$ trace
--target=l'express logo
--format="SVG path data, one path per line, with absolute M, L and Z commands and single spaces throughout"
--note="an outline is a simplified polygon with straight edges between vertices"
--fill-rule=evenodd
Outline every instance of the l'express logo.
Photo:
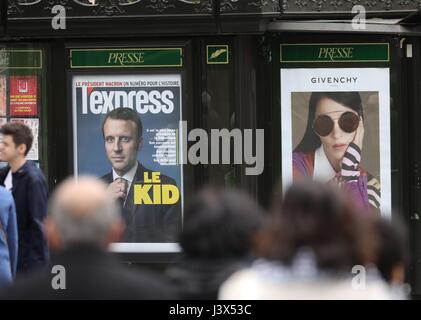
M 112 65 L 118 64 L 122 66 L 126 65 L 139 64 L 143 64 L 144 62 L 144 53 L 142 52 L 112 52 L 114 53 L 109 53 L 108 58 L 108 64 L 114 64 Z
M 86 114 L 90 113 L 95 114 L 106 114 L 116 108 L 123 107 L 127 107 L 136 110 L 138 113 L 143 114 L 149 112 L 153 114 L 157 114 L 161 112 L 168 114 L 172 113 L 174 109 L 174 93 L 169 90 L 157 91 L 159 90 L 152 90 L 148 92 L 144 90 L 133 90 L 127 91 L 105 88 L 82 87 L 82 114 Z

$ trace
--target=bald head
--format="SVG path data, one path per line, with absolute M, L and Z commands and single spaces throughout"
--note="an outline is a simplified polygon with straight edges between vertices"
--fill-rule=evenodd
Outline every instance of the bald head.
M 82 177 L 77 180 L 73 179 L 69 179 L 59 186 L 53 197 L 53 201 L 63 209 L 65 209 L 70 214 L 82 218 L 94 214 L 108 201 L 106 191 L 106 185 L 97 179 L 92 177 Z
M 110 235 L 117 226 L 121 228 L 120 210 L 112 198 L 108 196 L 106 184 L 93 177 L 80 177 L 78 180 L 71 178 L 63 182 L 56 190 L 51 199 L 47 228 L 50 238 L 57 240 L 55 245 L 56 249 L 75 244 L 83 244 L 94 245 L 104 247 L 108 245 L 111 240 Z

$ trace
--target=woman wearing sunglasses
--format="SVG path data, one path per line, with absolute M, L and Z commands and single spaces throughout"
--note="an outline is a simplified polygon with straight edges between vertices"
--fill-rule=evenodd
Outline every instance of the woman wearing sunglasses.
M 360 207 L 366 208 L 370 205 L 375 208 L 380 208 L 380 185 L 378 180 L 364 170 L 360 165 L 364 134 L 363 111 L 361 98 L 359 92 L 313 92 L 310 97 L 308 119 L 306 130 L 302 139 L 293 152 L 293 172 L 294 180 L 298 180 L 308 176 L 316 180 L 328 183 L 336 183 L 353 195 Z

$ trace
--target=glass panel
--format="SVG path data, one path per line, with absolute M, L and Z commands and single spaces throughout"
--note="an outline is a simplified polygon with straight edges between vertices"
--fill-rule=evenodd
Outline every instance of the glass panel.
M 202 106 L 203 110 L 202 121 L 204 128 L 208 133 L 209 141 L 209 147 L 210 149 L 211 129 L 228 129 L 229 131 L 236 127 L 236 119 L 234 101 L 234 77 L 232 64 L 205 64 L 205 74 L 202 96 Z M 222 164 L 223 145 L 225 142 L 221 138 L 219 141 L 219 164 L 210 164 L 211 156 L 214 151 L 209 149 L 209 165 L 205 166 L 205 173 L 204 171 L 205 182 L 214 185 L 235 186 L 235 172 L 233 156 L 233 140 L 231 137 L 230 144 L 230 164 Z
M 33 145 L 27 156 L 28 159 L 33 161 L 39 166 L 41 166 L 46 176 L 48 167 L 46 162 L 47 158 L 43 146 L 47 145 L 46 136 L 46 130 L 40 130 L 46 127 L 46 110 L 45 87 L 45 78 L 44 53 L 42 49 L 32 47 L 31 45 L 15 47 L 10 46 L 0 45 L 0 126 L 8 122 L 22 122 L 29 126 L 32 130 L 34 137 Z M 6 166 L 4 162 L 0 162 L 0 167 Z

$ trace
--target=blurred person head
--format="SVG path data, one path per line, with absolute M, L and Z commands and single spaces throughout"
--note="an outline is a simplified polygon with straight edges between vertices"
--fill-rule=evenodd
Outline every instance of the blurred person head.
M 408 263 L 408 246 L 407 231 L 402 221 L 396 218 L 394 219 L 393 223 L 383 218 L 378 218 L 375 222 L 375 229 L 379 237 L 379 242 L 378 253 L 376 262 L 377 268 L 382 276 L 388 283 L 396 285 L 403 284 L 405 279 L 405 268 Z
M 58 186 L 50 201 L 49 210 L 49 214 L 46 223 L 46 228 L 51 248 L 56 251 L 58 251 L 74 245 L 86 245 L 98 247 L 104 249 L 111 243 L 119 240 L 123 231 L 123 225 L 120 215 L 120 210 L 115 201 L 110 198 L 106 192 L 107 186 L 102 182 L 96 178 L 85 176 L 77 179 L 73 178 L 68 179 Z
M 24 159 L 30 150 L 33 142 L 33 136 L 32 132 L 30 128 L 24 124 L 19 122 L 12 123 L 7 123 L 0 127 L 0 134 L 2 137 L 0 143 L 0 159 L 5 162 L 12 163 L 18 160 Z
M 186 256 L 196 258 L 240 258 L 249 256 L 253 237 L 262 224 L 263 218 L 263 213 L 256 202 L 242 192 L 233 190 L 210 188 L 206 188 L 197 194 L 186 208 L 184 214 L 184 219 L 183 230 L 179 237 L 180 244 Z
M 117 108 L 107 114 L 102 125 L 103 134 L 105 145 L 105 150 L 109 161 L 118 175 L 122 176 L 129 171 L 137 163 L 137 156 L 143 145 L 143 128 L 141 120 L 138 114 L 133 110 L 129 108 Z
M 303 249 L 310 249 L 315 258 L 318 269 L 328 271 L 340 271 L 349 272 L 356 265 L 367 265 L 374 262 L 377 239 L 372 230 L 372 223 L 367 219 L 371 218 L 360 216 L 354 206 L 339 189 L 329 185 L 308 180 L 294 184 L 286 192 L 284 198 L 278 195 L 273 204 L 274 221 L 258 235 L 257 248 L 260 255 L 270 260 L 279 261 L 286 265 L 291 265 L 299 252 Z

